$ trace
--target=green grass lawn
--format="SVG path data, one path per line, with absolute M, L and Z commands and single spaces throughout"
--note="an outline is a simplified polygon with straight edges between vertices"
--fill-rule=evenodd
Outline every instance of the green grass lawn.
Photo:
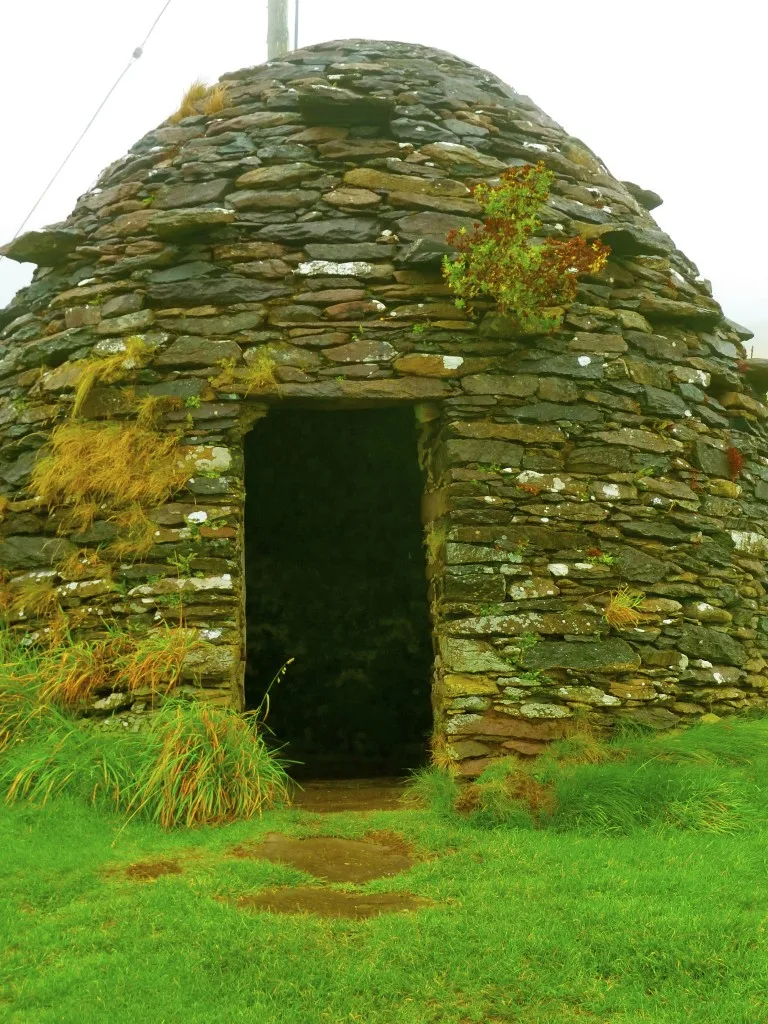
M 675 830 L 637 830 L 624 837 L 513 828 L 483 829 L 424 810 L 319 816 L 297 811 L 272 811 L 259 820 L 224 827 L 166 832 L 153 825 L 111 817 L 65 797 L 44 808 L 23 803 L 0 810 L 0 1020 L 19 1024 L 177 1024 L 252 1022 L 259 1024 L 457 1024 L 506 1021 L 530 1024 L 651 1024 L 758 1024 L 768 1020 L 768 831 L 758 828 L 731 835 Z M 271 914 L 238 909 L 230 899 L 274 885 L 306 883 L 309 877 L 279 864 L 227 856 L 228 848 L 269 831 L 358 837 L 373 829 L 396 830 L 433 856 L 397 877 L 366 883 L 365 891 L 406 890 L 435 901 L 428 909 L 357 921 Z M 127 879 L 124 868 L 140 859 L 180 858 L 184 872 L 144 882 Z

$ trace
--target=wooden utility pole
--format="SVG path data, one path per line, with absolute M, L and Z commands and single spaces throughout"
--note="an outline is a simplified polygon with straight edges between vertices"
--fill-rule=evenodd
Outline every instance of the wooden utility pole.
M 268 60 L 279 58 L 290 50 L 288 22 L 288 0 L 268 0 Z

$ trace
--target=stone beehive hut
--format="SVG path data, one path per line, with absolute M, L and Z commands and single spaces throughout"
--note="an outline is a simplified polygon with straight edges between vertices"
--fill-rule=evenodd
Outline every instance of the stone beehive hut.
M 4 494 L 0 546 L 6 591 L 47 580 L 75 635 L 96 638 L 107 620 L 139 634 L 182 619 L 206 644 L 188 657 L 184 672 L 211 699 L 253 706 L 274 666 L 259 665 L 259 651 L 305 659 L 306 689 L 272 694 L 288 733 L 293 713 L 344 743 L 333 708 L 358 706 L 353 731 L 368 717 L 388 722 L 383 748 L 414 727 L 471 775 L 500 753 L 536 754 L 580 714 L 599 724 L 630 718 L 661 728 L 765 703 L 768 680 L 768 604 L 764 597 L 768 487 L 764 407 L 751 390 L 742 342 L 751 335 L 724 318 L 706 282 L 647 212 L 661 202 L 655 194 L 614 178 L 587 147 L 497 78 L 444 52 L 413 45 L 352 40 L 322 44 L 224 77 L 216 100 L 151 132 L 103 174 L 65 223 L 20 237 L 4 250 L 10 258 L 39 264 L 34 280 L 0 315 L 0 493 Z M 479 211 L 470 189 L 511 166 L 540 160 L 556 175 L 542 218 L 548 236 L 600 238 L 612 248 L 607 268 L 583 282 L 558 331 L 522 337 L 487 303 L 468 316 L 457 309 L 439 271 L 449 228 L 471 226 Z M 34 470 L 72 427 L 120 461 L 126 496 L 135 482 L 122 445 L 128 427 L 163 441 L 168 478 L 163 500 L 94 493 L 87 516 L 72 516 L 67 493 L 41 501 Z M 316 622 L 330 597 L 312 587 L 347 579 L 328 630 L 346 651 L 341 670 L 311 690 L 312 660 L 323 652 L 270 624 L 290 595 L 298 609 L 291 622 Z M 148 697 L 96 691 L 88 708 L 132 722 Z M 404 492 L 420 494 L 426 545 L 398 546 L 411 510 L 397 511 Z M 372 467 L 370 521 L 358 470 L 392 436 L 386 469 Z M 312 517 L 329 495 L 341 508 L 341 528 L 312 530 Z M 386 606 L 367 634 L 354 614 L 371 590 Z M 40 631 L 46 618 L 15 601 L 11 625 Z M 388 658 L 375 671 L 367 651 L 377 635 Z M 152 535 L 129 554 L 142 512 Z M 320 548 L 326 560 L 299 582 L 297 575 Z M 404 596 L 389 584 L 402 573 L 417 581 Z M 373 552 L 355 562 L 348 537 Z M 301 446 L 315 443 L 314 463 L 301 463 Z M 266 598 L 286 581 L 280 601 Z

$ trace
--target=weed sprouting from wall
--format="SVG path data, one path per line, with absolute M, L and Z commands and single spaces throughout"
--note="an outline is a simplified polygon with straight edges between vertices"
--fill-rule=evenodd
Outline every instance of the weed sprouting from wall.
M 244 372 L 241 379 L 245 387 L 246 396 L 252 392 L 261 390 L 277 384 L 276 373 L 276 362 L 269 352 L 263 349 L 256 350 L 253 360 Z
M 603 617 L 608 624 L 617 628 L 631 628 L 637 625 L 640 620 L 640 616 L 637 609 L 644 598 L 643 594 L 630 591 L 628 587 L 624 586 L 611 593 Z
M 538 212 L 548 197 L 555 175 L 540 163 L 504 170 L 496 187 L 483 182 L 474 187 L 473 194 L 481 205 L 486 220 L 471 233 L 464 228 L 449 233 L 448 241 L 456 247 L 457 256 L 444 258 L 443 271 L 447 283 L 456 296 L 456 305 L 463 309 L 472 298 L 486 295 L 496 300 L 499 311 L 515 321 L 519 329 L 528 332 L 547 332 L 559 326 L 562 318 L 560 307 L 569 305 L 575 297 L 579 275 L 596 273 L 605 265 L 610 250 L 600 241 L 588 244 L 580 237 L 565 239 L 539 239 L 535 237 L 542 225 Z

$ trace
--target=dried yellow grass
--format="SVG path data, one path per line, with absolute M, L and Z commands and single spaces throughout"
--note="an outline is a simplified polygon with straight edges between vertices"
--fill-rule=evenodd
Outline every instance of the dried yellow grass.
M 227 86 L 219 83 L 209 89 L 201 104 L 203 114 L 210 115 L 214 115 L 220 112 L 227 107 L 229 100 Z
M 105 637 L 94 640 L 73 640 L 68 636 L 54 636 L 45 649 L 45 657 L 40 660 L 41 700 L 65 706 L 80 706 L 99 692 L 147 692 L 153 695 L 165 695 L 180 682 L 185 659 L 190 652 L 206 646 L 194 630 L 163 625 L 138 638 L 113 628 Z
M 85 402 L 96 383 L 110 384 L 123 379 L 133 371 L 142 368 L 150 361 L 153 350 L 141 336 L 130 336 L 125 343 L 125 351 L 105 358 L 93 358 L 86 360 L 75 390 L 75 399 L 72 411 L 73 418 L 79 416 Z
M 175 628 L 166 625 L 162 628 L 153 630 L 124 648 L 116 661 L 116 671 L 121 684 L 131 693 L 148 690 L 155 694 L 166 694 L 180 682 L 185 659 L 190 653 L 203 647 L 205 643 L 200 640 L 195 630 L 181 627 Z
M 121 532 L 121 536 L 110 544 L 107 550 L 115 559 L 122 560 L 128 558 L 140 558 L 148 554 L 154 546 L 157 529 L 157 525 L 150 520 L 141 505 L 135 504 L 116 514 L 113 518 Z
M 111 574 L 111 566 L 100 558 L 98 552 L 86 548 L 82 548 L 68 556 L 56 566 L 56 571 L 61 578 L 68 581 L 75 581 L 98 578 L 109 578 Z
M 61 612 L 59 595 L 51 577 L 33 577 L 15 584 L 12 589 L 12 596 L 10 604 L 10 611 L 14 616 L 29 619 L 46 619 L 53 618 Z
M 192 116 L 198 113 L 196 105 L 204 99 L 208 91 L 208 85 L 200 79 L 195 79 L 184 93 L 179 107 L 175 113 L 169 117 L 169 121 L 176 123 L 187 117 Z
M 117 510 L 162 503 L 183 487 L 190 473 L 178 451 L 178 438 L 174 435 L 161 435 L 135 424 L 70 424 L 62 424 L 54 430 L 46 452 L 33 467 L 30 488 L 51 509 L 61 506 L 70 507 L 70 516 L 79 512 L 86 518 L 103 506 Z
M 159 396 L 148 395 L 143 397 L 136 402 L 137 414 L 137 423 L 141 426 L 152 429 L 158 426 L 167 412 L 175 411 L 183 407 L 184 403 L 182 397 L 169 395 Z
M 187 117 L 203 114 L 209 116 L 217 114 L 228 105 L 228 91 L 226 85 L 220 83 L 212 86 L 207 85 L 203 80 L 197 79 L 188 87 L 183 96 L 179 108 L 168 120 L 172 123 L 177 123 Z

